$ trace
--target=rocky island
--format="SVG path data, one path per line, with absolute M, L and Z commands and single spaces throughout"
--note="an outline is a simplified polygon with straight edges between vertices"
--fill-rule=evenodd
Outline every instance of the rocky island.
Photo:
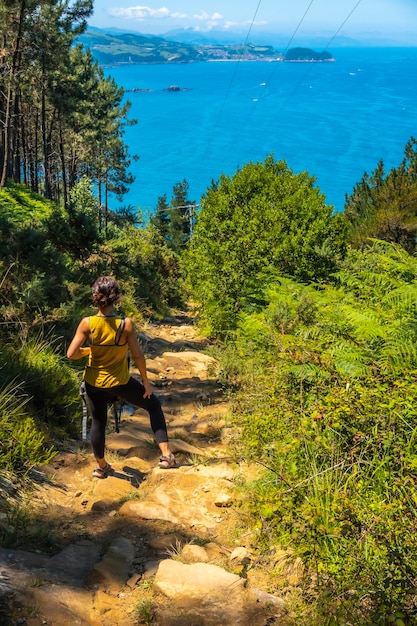
M 283 57 L 282 60 L 285 62 L 332 62 L 336 60 L 329 52 L 325 51 L 321 52 L 317 52 L 308 48 L 297 47 L 289 50 Z
M 177 85 L 172 85 L 164 89 L 164 91 L 171 92 L 176 92 L 189 90 L 189 88 L 184 88 L 180 87 Z

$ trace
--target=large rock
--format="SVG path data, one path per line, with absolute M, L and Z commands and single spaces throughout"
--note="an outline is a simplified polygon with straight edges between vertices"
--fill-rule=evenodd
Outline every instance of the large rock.
M 96 563 L 92 569 L 88 581 L 89 584 L 100 584 L 101 587 L 112 593 L 118 593 L 124 587 L 132 572 L 132 564 L 134 556 L 134 548 L 131 543 L 127 538 L 121 536 L 115 538 L 100 562 Z
M 49 559 L 47 571 L 44 576 L 48 579 L 78 587 L 84 586 L 91 569 L 99 557 L 98 547 L 92 542 L 88 540 L 84 540 L 66 547 L 59 553 Z
M 61 585 L 51 585 L 47 587 L 35 587 L 30 590 L 34 603 L 37 608 L 38 613 L 43 619 L 42 623 L 46 624 L 49 623 L 59 626 L 85 626 L 97 623 L 92 620 L 92 593 L 86 590 L 67 587 Z
M 171 470 L 156 469 L 147 481 L 147 487 L 148 493 L 145 499 L 137 500 L 130 500 L 124 503 L 119 510 L 119 514 L 132 518 L 140 518 L 148 520 L 161 520 L 183 525 L 190 528 L 198 527 L 208 530 L 214 530 L 223 517 L 219 514 L 223 511 L 215 504 L 220 490 L 224 485 L 228 487 L 233 476 L 233 470 L 225 464 L 216 464 L 208 466 L 201 465 L 188 467 L 183 465 L 179 469 Z
M 164 352 L 162 356 L 169 364 L 169 366 L 179 369 L 186 367 L 202 380 L 207 379 L 210 368 L 215 366 L 216 360 L 207 355 L 188 350 L 184 350 L 181 352 Z
M 166 559 L 161 562 L 154 580 L 154 588 L 174 602 L 176 606 L 185 607 L 196 605 L 208 604 L 226 599 L 230 602 L 233 597 L 234 603 L 239 603 L 244 585 L 244 580 L 238 576 L 230 573 L 215 565 L 204 563 L 184 564 L 178 561 Z

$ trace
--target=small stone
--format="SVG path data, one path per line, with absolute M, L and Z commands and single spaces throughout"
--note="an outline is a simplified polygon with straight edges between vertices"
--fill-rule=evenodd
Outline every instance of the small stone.
M 79 491 L 75 492 L 74 497 L 76 497 L 77 498 L 81 496 L 83 492 L 80 489 Z
M 159 565 L 160 561 L 158 560 L 159 561 L 153 560 L 155 561 L 148 561 L 144 564 L 144 568 L 143 577 L 146 580 L 151 578 L 155 575 L 158 570 Z
M 139 574 L 134 574 L 126 583 L 128 587 L 133 588 L 141 579 L 141 575 Z
M 228 494 L 222 493 L 216 497 L 215 502 L 215 506 L 220 507 L 226 507 L 231 506 L 232 502 L 231 498 Z
M 187 544 L 183 547 L 181 555 L 184 562 L 187 563 L 208 562 L 209 558 L 207 553 L 205 549 L 201 546 L 196 545 L 192 544 Z
M 260 589 L 253 588 L 248 591 L 250 595 L 255 598 L 256 602 L 267 605 L 271 605 L 280 608 L 285 608 L 285 601 L 281 598 L 273 595 Z
M 251 557 L 249 551 L 244 547 L 238 547 L 233 550 L 230 556 L 230 562 L 236 565 L 248 565 L 251 561 Z

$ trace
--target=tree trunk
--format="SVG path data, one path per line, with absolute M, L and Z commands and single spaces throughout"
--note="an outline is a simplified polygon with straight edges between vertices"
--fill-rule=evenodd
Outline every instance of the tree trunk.
M 44 180 L 44 195 L 46 198 L 51 199 L 50 172 L 49 167 L 49 155 L 48 146 L 47 131 L 46 108 L 46 98 L 44 92 L 42 95 L 41 122 L 42 142 L 43 158 Z
M 10 50 L 11 59 L 10 68 L 6 77 L 7 84 L 2 92 L 6 94 L 4 104 L 0 106 L 0 110 L 4 110 L 4 114 L 2 124 L 2 131 L 3 139 L 1 143 L 2 148 L 1 159 L 0 189 L 4 187 L 6 183 L 8 175 L 12 167 L 11 140 L 11 125 L 12 121 L 11 117 L 13 94 L 13 89 L 19 70 L 20 48 L 23 35 L 23 24 L 26 7 L 26 0 L 22 0 L 20 6 L 17 31 L 14 46 Z M 4 35 L 3 40 L 4 48 L 7 57 L 7 45 L 6 36 Z
M 60 149 L 61 170 L 63 190 L 64 204 L 65 208 L 69 207 L 68 206 L 68 198 L 67 181 L 66 170 L 65 151 L 65 147 L 61 124 L 59 124 Z

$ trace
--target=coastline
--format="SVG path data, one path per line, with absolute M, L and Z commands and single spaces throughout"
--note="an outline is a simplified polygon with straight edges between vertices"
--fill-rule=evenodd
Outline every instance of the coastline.
M 107 71 L 124 89 L 151 88 L 153 93 L 125 93 L 125 99 L 131 101 L 131 116 L 139 121 L 137 125 L 126 128 L 126 139 L 130 153 L 140 155 L 140 160 L 132 165 L 132 173 L 136 178 L 124 200 L 125 204 L 139 205 L 144 212 L 154 210 L 161 194 L 171 195 L 173 184 L 186 178 L 190 186 L 189 197 L 196 201 L 221 174 L 232 175 L 243 162 L 261 160 L 273 150 L 277 158 L 284 158 L 296 172 L 306 170 L 317 179 L 317 186 L 337 211 L 343 210 L 345 193 L 350 193 L 365 171 L 373 171 L 381 158 L 388 169 L 401 163 L 405 145 L 417 124 L 415 102 L 415 79 L 417 75 L 417 47 L 385 48 L 345 48 L 332 49 L 337 63 L 297 64 L 262 62 L 243 62 L 239 64 L 227 61 L 183 64 L 126 64 Z M 171 84 L 191 88 L 176 95 L 162 90 Z
M 331 63 L 336 62 L 336 58 L 324 59 L 289 59 L 268 57 L 258 58 L 253 58 L 239 57 L 237 58 L 223 58 L 207 59 L 184 61 L 171 61 L 163 62 L 157 61 L 153 62 L 147 61 L 124 61 L 116 62 L 113 64 L 100 64 L 101 67 L 106 68 L 118 68 L 132 66 L 183 66 L 208 63 L 235 63 L 239 62 L 252 63 L 325 63 Z

